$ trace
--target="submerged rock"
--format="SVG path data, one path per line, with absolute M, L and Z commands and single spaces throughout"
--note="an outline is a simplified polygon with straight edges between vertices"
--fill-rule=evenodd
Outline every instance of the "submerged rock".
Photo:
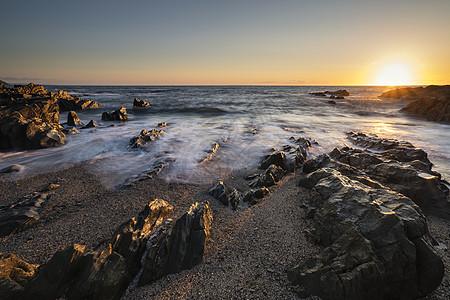
M 126 121 L 127 119 L 127 112 L 125 107 L 121 107 L 121 108 L 112 112 L 103 112 L 102 115 L 102 120 L 105 121 Z
M 19 172 L 23 170 L 24 168 L 24 166 L 16 164 L 9 166 L 4 168 L 0 170 L 0 173 L 6 173 Z
M 94 128 L 99 126 L 99 125 L 96 121 L 92 120 L 90 122 L 81 128 L 82 129 Z
M 159 129 L 153 129 L 149 131 L 144 129 L 143 129 L 139 135 L 130 139 L 130 144 L 131 148 L 141 148 L 148 143 L 157 139 L 161 136 L 164 131 Z
M 150 105 L 150 103 L 143 100 L 141 100 L 137 98 L 135 98 L 133 103 L 133 107 L 146 107 Z
M 327 97 L 333 99 L 344 99 L 344 96 L 349 96 L 350 94 L 348 91 L 344 90 L 339 90 L 335 91 L 331 91 L 317 92 L 312 92 L 308 94 L 315 96 Z
M 206 150 L 205 153 L 205 157 L 199 160 L 199 163 L 204 163 L 211 160 L 217 152 L 219 148 L 219 144 L 218 143 L 214 143 L 211 145 L 211 149 Z

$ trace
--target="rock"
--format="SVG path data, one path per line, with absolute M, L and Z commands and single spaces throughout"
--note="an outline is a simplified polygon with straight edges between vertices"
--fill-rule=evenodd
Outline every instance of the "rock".
M 228 201 L 231 205 L 233 210 L 236 210 L 238 207 L 239 203 L 241 199 L 241 194 L 235 189 L 233 189 L 229 195 L 228 197 Z
M 248 202 L 250 205 L 254 205 L 258 203 L 263 197 L 271 192 L 265 187 L 260 187 L 262 188 L 254 189 L 253 189 L 245 193 L 243 197 L 243 202 Z
M 169 228 L 161 231 L 151 238 L 145 258 L 145 262 L 141 275 L 138 279 L 138 285 L 143 285 L 155 280 L 167 274 L 175 273 L 185 269 L 189 269 L 201 262 L 202 260 L 205 247 L 209 239 L 213 219 L 211 209 L 208 202 L 200 204 L 196 203 L 191 206 L 188 212 L 183 215 Z
M 317 210 L 313 215 L 314 231 L 312 235 L 325 249 L 315 257 L 300 263 L 288 271 L 288 277 L 294 284 L 302 287 L 308 295 L 315 295 L 325 299 L 412 299 L 425 296 L 439 285 L 443 276 L 443 263 L 432 246 L 433 240 L 429 234 L 425 218 L 420 209 L 413 201 L 401 194 L 382 186 L 374 188 L 364 184 L 364 180 L 358 180 L 365 174 L 354 167 L 331 160 L 327 163 L 321 159 L 324 166 L 305 176 L 299 183 L 310 190 L 307 205 Z
M 329 155 L 338 161 L 351 166 L 365 173 L 370 179 L 401 193 L 412 200 L 426 212 L 446 219 L 450 219 L 450 203 L 448 200 L 449 190 L 445 182 L 441 180 L 441 175 L 432 170 L 432 163 L 428 160 L 426 152 L 421 149 L 415 147 L 410 143 L 402 141 L 382 139 L 375 136 L 370 136 L 360 133 L 348 133 L 349 139 L 354 143 L 360 146 L 381 151 L 374 153 L 364 150 L 354 149 L 348 148 L 336 149 Z
M 162 127 L 166 127 L 167 125 L 167 123 L 166 122 L 162 122 L 157 125 L 157 126 L 161 128 Z
M 267 155 L 261 160 L 260 169 L 266 169 L 271 165 L 275 165 L 283 169 L 283 170 L 287 170 L 288 168 L 286 161 L 286 155 L 283 151 L 275 150 L 273 152 L 268 155 Z
M 69 299 L 119 299 L 125 291 L 132 280 L 138 273 L 141 267 L 141 258 L 145 253 L 148 241 L 163 223 L 166 218 L 172 211 L 173 207 L 163 200 L 156 199 L 147 205 L 137 218 L 133 218 L 119 227 L 108 244 L 98 249 L 94 249 L 75 244 L 57 252 L 48 263 L 39 268 L 37 274 L 25 290 L 25 298 L 52 299 L 62 297 Z
M 85 129 L 98 127 L 99 125 L 96 121 L 92 120 L 88 123 L 88 124 L 82 127 L 81 129 Z
M 336 105 L 336 102 L 332 100 L 328 101 L 329 104 Z
M 316 96 L 327 97 L 333 99 L 344 99 L 344 96 L 348 96 L 350 95 L 348 91 L 344 90 L 339 90 L 335 91 L 331 91 L 317 92 L 312 92 L 308 94 Z
M 219 148 L 219 144 L 218 143 L 214 143 L 211 145 L 211 149 L 206 150 L 205 153 L 205 157 L 199 160 L 199 163 L 204 163 L 211 160 L 217 152 Z
M 81 126 L 85 125 L 79 118 L 75 111 L 69 111 L 67 119 L 67 125 L 70 126 Z
M 163 130 L 155 129 L 150 130 L 150 131 L 143 129 L 139 135 L 130 139 L 130 144 L 131 148 L 141 148 L 146 144 L 159 138 L 164 132 Z
M 122 107 L 121 108 L 115 111 L 111 112 L 103 112 L 102 115 L 102 120 L 105 121 L 126 121 L 127 119 L 127 113 L 126 108 Z
M 42 210 L 42 206 L 48 198 L 50 189 L 44 189 L 44 190 L 27 195 L 10 205 L 4 206 L 0 206 L 0 237 L 9 235 L 27 229 L 39 220 L 40 216 L 40 211 Z
M 58 98 L 58 104 L 60 108 L 61 111 L 76 111 L 101 107 L 103 104 L 95 102 L 96 101 L 83 99 L 70 96 L 72 97 L 68 99 L 64 99 Z
M 135 98 L 133 103 L 133 107 L 146 107 L 150 105 L 150 103 L 143 100 L 141 100 L 137 98 Z
M 391 98 L 402 99 L 412 101 L 401 110 L 431 121 L 444 122 L 450 122 L 450 85 L 446 85 L 444 86 L 438 86 L 416 87 L 400 88 L 384 92 L 379 96 L 385 98 Z
M 19 172 L 23 170 L 24 168 L 24 166 L 15 164 L 4 168 L 0 170 L 0 173 L 6 173 Z
M 226 206 L 228 205 L 228 191 L 223 182 L 221 181 L 219 181 L 216 186 L 215 186 L 209 191 L 209 195 L 218 200 L 223 204 Z
M 34 275 L 35 270 L 37 267 L 37 265 L 29 264 L 24 261 L 20 259 L 14 254 L 8 254 L 0 253 L 0 294 L 2 297 L 2 299 L 18 299 L 23 292 L 26 286 Z
M 69 127 L 71 128 L 67 128 L 63 129 L 63 133 L 66 135 L 71 135 L 76 134 L 81 132 L 76 128 L 74 127 Z
M 258 176 L 250 182 L 249 186 L 253 188 L 262 187 L 269 187 L 276 184 L 285 174 L 287 172 L 282 169 L 282 168 L 275 165 L 270 165 L 263 174 L 262 174 Z
M 60 146 L 64 144 L 66 138 L 63 132 L 63 128 L 59 123 L 59 107 L 53 98 L 41 98 L 21 99 L 8 102 L 6 106 L 0 108 L 0 148 L 4 149 L 17 148 L 26 148 L 31 149 Z

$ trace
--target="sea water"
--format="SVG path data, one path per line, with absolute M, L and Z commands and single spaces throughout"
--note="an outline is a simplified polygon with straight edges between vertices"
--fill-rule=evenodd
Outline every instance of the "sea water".
M 385 99 L 377 97 L 388 87 L 286 86 L 81 86 L 45 86 L 50 91 L 65 90 L 72 94 L 104 104 L 101 108 L 77 112 L 84 123 L 94 120 L 100 123 L 100 127 L 80 130 L 79 134 L 68 136 L 66 145 L 57 148 L 23 151 L 0 152 L 0 169 L 17 163 L 26 167 L 17 176 L 28 176 L 42 172 L 49 172 L 81 163 L 91 171 L 106 185 L 112 188 L 120 186 L 129 179 L 146 172 L 158 161 L 165 160 L 172 161 L 160 176 L 169 181 L 193 183 L 207 183 L 229 174 L 234 170 L 253 166 L 272 148 L 279 148 L 288 142 L 290 137 L 305 137 L 318 142 L 309 151 L 310 157 L 329 152 L 334 148 L 350 144 L 345 135 L 350 130 L 376 134 L 381 137 L 405 140 L 425 150 L 434 164 L 434 169 L 442 174 L 445 179 L 450 180 L 450 125 L 415 118 L 399 111 L 409 102 L 403 100 Z M 162 122 L 167 122 L 163 135 L 142 149 L 130 149 L 129 140 L 143 129 L 150 130 Z M 330 98 L 311 96 L 309 92 L 345 89 L 351 94 L 343 100 L 333 99 L 337 104 L 329 104 Z M 102 112 L 116 110 L 122 106 L 128 110 L 128 122 L 110 122 L 101 120 Z M 208 163 L 198 164 L 215 142 L 221 145 L 213 160 Z M 133 108 L 133 101 L 135 97 L 152 103 L 148 108 Z M 67 111 L 60 114 L 60 123 L 67 121 Z

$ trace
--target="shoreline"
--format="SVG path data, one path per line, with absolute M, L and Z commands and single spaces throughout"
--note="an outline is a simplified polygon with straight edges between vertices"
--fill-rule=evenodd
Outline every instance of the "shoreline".
M 208 195 L 209 185 L 194 185 L 167 183 L 157 178 L 141 181 L 124 190 L 109 190 L 84 166 L 80 165 L 54 172 L 5 182 L 7 174 L 0 175 L 3 188 L 0 195 L 0 205 L 4 205 L 24 195 L 51 183 L 56 183 L 60 185 L 44 206 L 40 220 L 29 229 L 0 239 L 0 252 L 13 253 L 28 262 L 42 264 L 48 261 L 56 251 L 74 243 L 97 247 L 109 239 L 117 226 L 137 215 L 144 205 L 155 198 L 165 199 L 176 208 L 171 217 L 177 216 L 195 201 L 210 201 L 214 217 L 210 243 L 207 244 L 202 262 L 191 269 L 167 275 L 152 283 L 135 289 L 121 299 L 170 299 L 175 297 L 190 298 L 208 298 L 212 297 L 245 298 L 277 297 L 299 299 L 294 286 L 288 281 L 286 271 L 299 261 L 312 257 L 323 249 L 307 241 L 304 233 L 311 225 L 311 220 L 305 219 L 305 213 L 302 207 L 304 189 L 298 186 L 299 174 L 292 174 L 282 179 L 269 195 L 256 205 L 248 207 L 239 207 L 237 211 L 232 211 Z M 449 220 L 427 215 L 430 233 L 438 240 L 448 246 L 450 242 L 448 233 Z M 444 299 L 450 289 L 450 280 L 446 272 L 440 286 L 424 299 Z M 237 187 L 247 184 L 242 175 L 250 170 L 238 170 L 224 182 Z M 450 267 L 450 256 L 447 249 L 437 249 L 448 271 Z

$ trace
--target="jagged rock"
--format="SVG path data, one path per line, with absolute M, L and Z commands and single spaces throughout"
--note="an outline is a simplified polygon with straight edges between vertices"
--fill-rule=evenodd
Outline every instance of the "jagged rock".
M 161 128 L 164 127 L 168 126 L 167 125 L 167 123 L 165 122 L 161 122 L 160 124 L 159 122 L 157 126 Z
M 140 148 L 144 146 L 146 144 L 159 138 L 164 131 L 159 129 L 153 129 L 149 131 L 144 129 L 143 129 L 139 135 L 130 139 L 130 144 L 131 148 Z
M 135 176 L 129 179 L 124 183 L 122 188 L 126 188 L 132 186 L 135 182 L 142 181 L 148 179 L 153 178 L 161 172 L 162 170 L 175 161 L 175 159 L 173 158 L 167 157 L 163 157 L 163 158 L 155 160 L 150 168 L 143 173 Z
M 37 265 L 29 264 L 24 261 L 20 259 L 14 254 L 6 254 L 0 253 L 0 294 L 3 299 L 18 299 L 23 292 L 25 287 L 33 276 Z
M 385 150 L 380 152 L 372 153 L 366 150 L 352 149 L 347 147 L 333 150 L 330 154 L 334 159 L 351 166 L 365 173 L 370 179 L 380 183 L 410 198 L 426 212 L 435 215 L 448 219 L 450 219 L 450 203 L 448 199 L 449 191 L 448 187 L 441 179 L 441 175 L 432 170 L 432 163 L 428 160 L 426 152 L 421 149 L 415 147 L 410 143 L 402 141 L 382 139 L 375 136 L 370 136 L 360 133 L 348 133 L 349 139 L 356 144 L 370 149 L 381 150 Z
M 269 187 L 276 184 L 285 174 L 286 173 L 282 168 L 275 165 L 270 165 L 263 174 L 259 175 L 250 182 L 249 186 L 253 188 L 262 187 Z
M 143 100 L 141 100 L 137 98 L 135 98 L 133 103 L 133 107 L 146 107 L 150 105 L 150 103 Z
M 266 169 L 271 165 L 275 165 L 282 168 L 284 170 L 288 170 L 288 167 L 286 161 L 286 155 L 283 151 L 275 150 L 269 154 L 265 156 L 262 160 L 259 168 L 262 169 Z
M 121 107 L 121 108 L 115 111 L 111 112 L 103 112 L 102 115 L 102 120 L 105 121 L 126 121 L 127 119 L 127 112 L 125 107 Z
M 400 88 L 388 91 L 381 94 L 380 97 L 387 98 L 392 98 L 410 100 L 411 102 L 401 110 L 412 114 L 426 118 L 427 120 L 441 122 L 450 122 L 450 85 L 446 85 L 444 86 L 438 86 L 416 87 Z
M 88 124 L 82 127 L 81 129 L 85 129 L 98 127 L 99 125 L 96 121 L 92 120 L 88 123 Z
M 209 195 L 218 200 L 223 204 L 226 206 L 228 205 L 228 191 L 223 182 L 221 181 L 219 181 L 215 187 L 214 187 L 209 191 Z
M 428 231 L 426 220 L 419 207 L 407 197 L 373 181 L 356 167 L 319 156 L 319 162 L 310 165 L 321 166 L 300 180 L 300 185 L 310 190 L 307 206 L 313 208 L 314 231 L 311 235 L 318 243 L 326 248 L 318 256 L 301 263 L 289 270 L 288 277 L 295 284 L 301 286 L 308 295 L 316 295 L 324 299 L 412 299 L 428 294 L 439 285 L 443 275 L 443 263 L 432 246 L 433 240 Z
M 69 111 L 68 114 L 67 121 L 67 125 L 70 126 L 81 126 L 85 125 L 79 118 L 75 111 Z
M 218 143 L 214 143 L 211 145 L 211 149 L 206 150 L 205 153 L 206 156 L 198 161 L 200 162 L 198 163 L 203 163 L 208 161 L 212 159 L 213 157 L 217 152 L 219 148 L 219 144 Z
M 191 205 L 189 211 L 182 216 L 170 227 L 166 230 L 163 230 L 156 234 L 150 241 L 148 251 L 145 256 L 145 263 L 140 277 L 136 278 L 139 285 L 143 285 L 155 280 L 167 274 L 175 273 L 185 269 L 189 269 L 201 262 L 203 257 L 205 246 L 209 239 L 213 219 L 211 209 L 208 202 L 200 204 L 198 203 Z
M 59 123 L 59 108 L 55 100 L 51 98 L 34 98 L 30 99 L 24 99 L 9 101 L 6 106 L 0 108 L 0 148 L 6 149 L 11 148 L 41 148 L 59 146 L 65 143 L 65 136 L 62 132 L 63 128 Z
M 51 186 L 39 192 L 35 192 L 29 195 L 27 195 L 10 205 L 4 206 L 0 206 L 0 237 L 9 235 L 27 229 L 39 220 L 40 216 L 40 212 L 43 204 L 48 198 L 50 190 L 54 189 L 57 186 Z
M 242 197 L 241 198 L 241 194 L 235 189 L 233 189 L 229 195 L 228 197 L 228 201 L 231 205 L 233 210 L 236 210 Z
M 23 170 L 24 168 L 24 166 L 15 164 L 4 168 L 0 170 L 0 173 L 6 173 L 19 172 Z
M 145 253 L 148 241 L 163 223 L 166 218 L 172 211 L 173 207 L 163 200 L 156 199 L 147 205 L 137 218 L 133 218 L 119 227 L 116 231 L 110 243 L 98 250 L 75 244 L 57 252 L 48 263 L 39 268 L 36 276 L 25 290 L 25 298 L 52 299 L 62 297 L 69 299 L 119 299 L 125 291 L 132 280 L 138 273 L 141 266 L 141 258 Z
M 71 95 L 69 99 L 64 99 L 58 98 L 58 104 L 59 106 L 61 111 L 76 111 L 101 107 L 103 104 L 95 102 L 96 101 L 91 100 L 83 99 L 77 97 L 73 97 Z
M 265 187 L 260 187 L 262 188 L 254 189 L 253 189 L 245 193 L 243 197 L 243 202 L 247 202 L 251 205 L 255 205 L 256 204 L 266 195 L 271 192 Z

